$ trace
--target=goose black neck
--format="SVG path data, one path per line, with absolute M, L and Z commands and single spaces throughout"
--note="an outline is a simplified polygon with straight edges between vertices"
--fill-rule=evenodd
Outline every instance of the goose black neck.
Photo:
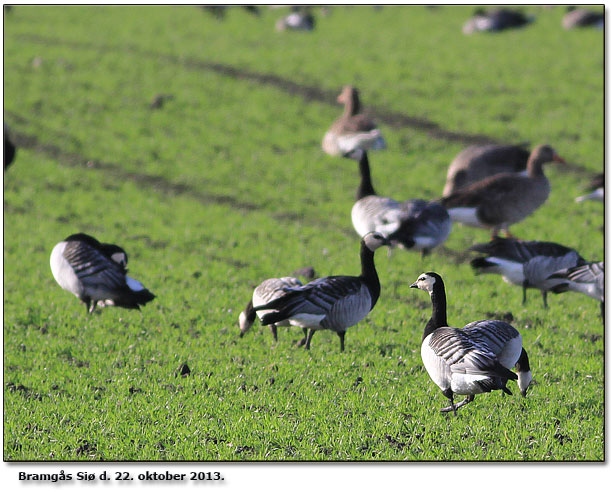
M 376 194 L 372 184 L 371 177 L 370 169 L 367 152 L 363 150 L 361 157 L 359 161 L 359 168 L 361 177 L 361 181 L 358 190 L 357 188 L 356 199 L 357 201 L 364 197 Z
M 436 329 L 440 327 L 447 327 L 446 297 L 445 288 L 442 280 L 439 277 L 435 282 L 433 289 L 430 295 L 432 303 L 432 315 L 425 328 L 423 335 L 423 340 Z
M 361 275 L 370 293 L 371 299 L 371 310 L 374 307 L 379 297 L 381 288 L 374 262 L 374 251 L 372 251 L 366 246 L 364 242 L 361 242 L 361 249 L 360 253 L 361 261 L 361 269 L 362 267 Z

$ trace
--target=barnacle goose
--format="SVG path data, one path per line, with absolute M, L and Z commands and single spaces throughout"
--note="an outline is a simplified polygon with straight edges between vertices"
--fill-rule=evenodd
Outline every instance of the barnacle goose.
M 243 337 L 246 332 L 251 328 L 257 316 L 261 319 L 266 314 L 275 310 L 265 310 L 255 311 L 255 307 L 268 303 L 287 294 L 284 288 L 302 287 L 301 281 L 297 278 L 289 276 L 288 277 L 274 278 L 266 279 L 255 288 L 252 295 L 252 299 L 248 303 L 244 310 L 240 313 L 239 318 L 240 337 Z M 277 341 L 277 326 L 286 326 L 290 325 L 290 320 L 286 320 L 280 322 L 269 324 L 274 340 Z M 304 339 L 301 344 L 305 343 L 305 338 L 308 330 L 304 328 Z
M 423 257 L 446 240 L 451 230 L 451 221 L 448 212 L 438 203 L 430 202 L 420 199 L 412 199 L 400 202 L 390 198 L 376 195 L 372 183 L 368 155 L 366 151 L 358 149 L 350 154 L 350 158 L 359 161 L 361 181 L 356 194 L 356 201 L 352 208 L 351 215 L 353 226 L 361 237 L 372 231 L 377 231 L 385 235 L 393 247 L 397 246 L 404 249 L 415 250 L 420 250 Z
M 433 272 L 422 273 L 411 286 L 428 292 L 432 302 L 432 315 L 423 332 L 421 351 L 423 363 L 430 377 L 440 388 L 442 392 L 450 401 L 450 406 L 440 410 L 444 412 L 453 411 L 455 416 L 457 409 L 473 401 L 475 394 L 500 390 L 511 395 L 510 391 L 506 386 L 508 379 L 516 380 L 521 393 L 524 397 L 532 379 L 527 352 L 522 346 L 522 338 L 518 331 L 507 323 L 497 320 L 481 320 L 468 324 L 462 329 L 448 327 L 447 321 L 445 288 L 441 276 Z M 467 396 L 462 402 L 454 404 L 454 394 L 462 394 Z M 516 374 L 509 370 L 515 366 Z
M 322 150 L 332 156 L 345 156 L 358 148 L 363 149 L 381 150 L 386 148 L 385 140 L 373 119 L 367 115 L 361 112 L 361 105 L 358 89 L 347 84 L 337 98 L 337 102 L 344 104 L 344 111 L 341 117 L 336 120 L 325 134 L 322 143 Z
M 491 229 L 493 238 L 502 230 L 509 237 L 509 226 L 523 220 L 544 204 L 548 197 L 551 189 L 550 184 L 543 171 L 543 164 L 554 161 L 564 163 L 564 159 L 558 156 L 554 149 L 548 145 L 539 145 L 532 151 L 527 164 L 526 175 L 515 173 L 503 173 L 492 176 L 470 185 L 440 199 L 440 203 L 447 209 L 452 220 L 471 226 Z
M 117 245 L 101 243 L 93 237 L 82 233 L 71 235 L 54 247 L 51 254 L 50 263 L 53 276 L 61 287 L 77 296 L 86 306 L 89 313 L 93 312 L 96 306 L 116 306 L 125 308 L 136 309 L 154 299 L 155 295 L 145 288 L 139 281 L 127 276 L 127 255 L 123 249 Z
M 505 282 L 523 287 L 523 297 L 522 304 L 526 304 L 526 291 L 528 287 L 538 289 L 542 292 L 543 304 L 547 309 L 547 292 L 553 289 L 562 280 L 550 278 L 551 274 L 561 269 L 582 265 L 586 263 L 576 250 L 552 242 L 530 241 L 522 241 L 515 239 L 497 237 L 488 243 L 476 244 L 468 249 L 485 255 L 474 258 L 470 263 L 476 274 L 500 274 Z
M 309 349 L 314 330 L 328 329 L 336 332 L 340 339 L 340 350 L 344 352 L 344 339 L 346 330 L 360 321 L 373 309 L 380 295 L 380 284 L 374 262 L 374 253 L 377 248 L 390 244 L 383 235 L 373 231 L 362 238 L 360 251 L 361 265 L 361 276 L 330 276 L 317 279 L 300 287 L 284 288 L 286 295 L 254 308 L 255 311 L 274 310 L 262 316 L 261 321 L 263 325 L 289 320 L 292 325 L 310 329 L 307 336 L 305 347 Z
M 560 270 L 549 276 L 548 279 L 553 280 L 561 280 L 560 284 L 554 286 L 551 290 L 555 293 L 562 293 L 568 291 L 572 291 L 582 293 L 591 297 L 601 302 L 601 315 L 604 320 L 604 262 L 593 262 L 570 268 Z

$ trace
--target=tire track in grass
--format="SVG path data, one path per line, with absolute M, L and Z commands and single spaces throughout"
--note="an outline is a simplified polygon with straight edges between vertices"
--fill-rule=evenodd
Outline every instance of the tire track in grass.
M 207 61 L 191 57 L 184 57 L 167 53 L 161 53 L 134 45 L 126 45 L 116 46 L 69 40 L 32 34 L 16 35 L 16 39 L 34 43 L 69 47 L 75 49 L 86 49 L 117 52 L 122 51 L 163 61 L 184 67 L 192 70 L 211 71 L 221 75 L 238 80 L 248 80 L 264 86 L 271 86 L 294 96 L 300 96 L 306 101 L 314 101 L 336 106 L 337 90 L 330 90 L 319 87 L 302 84 L 275 74 L 258 72 L 225 64 Z M 377 119 L 394 128 L 402 128 L 406 127 L 425 132 L 429 137 L 468 145 L 496 143 L 505 143 L 486 135 L 457 132 L 442 128 L 439 124 L 429 120 L 412 116 L 399 112 L 373 105 L 368 105 L 368 111 Z M 570 172 L 587 176 L 593 176 L 593 171 L 581 165 L 570 162 L 560 168 L 560 172 Z

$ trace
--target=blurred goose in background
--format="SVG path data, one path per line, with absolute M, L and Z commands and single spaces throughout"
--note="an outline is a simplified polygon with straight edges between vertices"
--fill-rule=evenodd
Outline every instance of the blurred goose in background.
M 132 309 L 138 309 L 156 297 L 139 282 L 127 275 L 127 255 L 123 249 L 117 245 L 101 243 L 89 235 L 78 233 L 70 236 L 55 246 L 51 254 L 50 263 L 53 276 L 59 285 L 64 289 L 72 293 L 85 303 L 89 314 L 93 312 L 96 306 L 114 306 Z
M 278 20 L 275 27 L 277 31 L 293 30 L 312 31 L 315 26 L 315 19 L 308 6 L 293 6 L 289 15 Z
M 384 234 L 390 242 L 391 248 L 397 246 L 404 249 L 421 251 L 422 256 L 427 255 L 431 250 L 444 242 L 447 238 L 451 230 L 451 221 L 447 211 L 440 204 L 419 199 L 415 199 L 399 202 L 391 198 L 378 196 L 373 188 L 367 152 L 359 149 L 351 153 L 350 157 L 359 161 L 361 181 L 356 194 L 356 201 L 352 208 L 351 215 L 353 226 L 361 238 L 368 233 L 374 231 Z
M 562 20 L 563 28 L 567 30 L 582 27 L 593 27 L 601 29 L 604 28 L 604 12 L 595 12 L 587 9 L 577 8 L 574 6 L 569 6 L 565 15 Z
M 554 149 L 548 145 L 539 145 L 530 154 L 527 165 L 527 174 L 505 173 L 492 176 L 468 186 L 440 199 L 440 203 L 447 209 L 452 220 L 471 226 L 491 229 L 493 238 L 502 230 L 510 238 L 509 226 L 523 220 L 535 211 L 547 200 L 551 188 L 549 182 L 543 172 L 543 164 L 554 161 L 564 163 L 564 159 L 558 156 Z
M 5 121 L 4 123 L 4 170 L 6 171 L 9 166 L 11 165 L 15 158 L 16 152 L 16 147 L 13 142 L 10 135 L 10 131 Z
M 600 173 L 595 176 L 591 181 L 589 185 L 586 190 L 591 192 L 586 195 L 580 196 L 575 199 L 576 202 L 582 202 L 588 200 L 599 201 L 604 202 L 604 192 L 605 180 L 604 173 Z
M 286 294 L 265 304 L 254 307 L 254 311 L 269 310 L 273 311 L 262 316 L 261 321 L 263 326 L 288 320 L 293 325 L 309 329 L 305 345 L 306 349 L 310 348 L 311 339 L 315 330 L 329 329 L 336 332 L 340 339 L 340 351 L 344 352 L 344 340 L 346 330 L 360 321 L 373 309 L 379 297 L 381 288 L 374 262 L 374 253 L 378 248 L 390 244 L 383 235 L 373 232 L 362 237 L 360 250 L 361 266 L 361 276 L 331 276 L 320 278 L 300 287 L 284 288 Z
M 511 392 L 506 385 L 508 380 L 516 380 L 521 393 L 524 397 L 532 379 L 528 356 L 522 345 L 522 338 L 518 331 L 509 324 L 498 320 L 481 320 L 468 324 L 462 329 L 448 327 L 445 287 L 441 276 L 433 272 L 428 272 L 420 275 L 410 287 L 420 289 L 429 293 L 432 303 L 432 315 L 425 327 L 422 338 L 421 355 L 423 363 L 430 377 L 440 388 L 444 396 L 450 400 L 450 407 L 441 408 L 441 412 L 453 411 L 455 417 L 457 409 L 473 401 L 475 394 L 501 390 L 511 396 Z M 462 402 L 454 404 L 454 394 L 462 394 L 467 396 Z M 515 366 L 517 374 L 509 370 Z
M 287 294 L 284 288 L 298 287 L 303 286 L 300 280 L 297 278 L 289 276 L 290 277 L 272 278 L 265 280 L 254 289 L 251 299 L 239 316 L 240 337 L 243 337 L 246 332 L 251 328 L 257 316 L 261 319 L 266 314 L 278 311 L 270 310 L 265 310 L 255 311 L 255 307 L 268 303 Z M 278 341 L 277 330 L 277 326 L 290 326 L 290 320 L 285 320 L 280 322 L 269 324 L 274 340 Z M 304 328 L 304 339 L 301 344 L 305 343 L 305 338 L 308 330 Z
M 555 293 L 561 293 L 571 291 L 582 293 L 601 302 L 601 315 L 604 320 L 604 262 L 593 262 L 557 271 L 548 277 L 549 280 L 557 280 L 562 281 L 551 289 Z
M 512 145 L 486 144 L 484 145 L 472 145 L 461 151 L 454 159 L 448 169 L 446 181 L 442 196 L 447 196 L 460 189 L 493 175 L 506 172 L 520 172 L 525 171 L 530 153 L 523 145 Z
M 481 8 L 477 8 L 474 12 L 474 16 L 464 24 L 462 30 L 463 34 L 470 34 L 481 31 L 498 32 L 506 29 L 522 27 L 533 21 L 533 18 L 528 17 L 519 11 L 502 8 L 493 9 L 487 12 Z
M 547 292 L 554 289 L 562 280 L 550 278 L 551 274 L 562 269 L 582 265 L 586 262 L 577 251 L 553 242 L 525 241 L 503 238 L 496 238 L 490 242 L 475 245 L 468 249 L 485 255 L 473 259 L 470 263 L 476 274 L 500 274 L 505 282 L 523 287 L 523 297 L 522 304 L 526 304 L 526 291 L 528 287 L 538 289 L 542 292 L 543 304 L 547 309 Z
M 357 149 L 370 150 L 386 149 L 386 143 L 374 120 L 365 114 L 361 113 L 361 105 L 358 89 L 352 86 L 346 85 L 336 100 L 344 106 L 344 111 L 341 117 L 335 121 L 326 133 L 322 142 L 322 149 L 331 156 L 345 156 Z

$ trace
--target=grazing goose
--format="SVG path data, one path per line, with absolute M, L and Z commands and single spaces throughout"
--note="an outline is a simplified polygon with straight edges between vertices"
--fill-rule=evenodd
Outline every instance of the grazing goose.
M 89 314 L 95 310 L 96 304 L 100 306 L 114 306 L 132 309 L 138 309 L 156 297 L 140 283 L 127 275 L 127 255 L 123 249 L 116 245 L 101 243 L 89 235 L 78 233 L 70 236 L 55 246 L 51 254 L 50 263 L 53 276 L 61 287 L 77 296 L 86 306 Z
M 572 291 L 582 293 L 591 297 L 601 302 L 601 315 L 604 320 L 604 262 L 593 262 L 557 271 L 548 277 L 548 279 L 559 280 L 562 282 L 551 289 L 554 293 L 562 293 L 568 291 Z
M 251 299 L 244 310 L 240 313 L 239 317 L 240 337 L 242 337 L 252 326 L 257 315 L 261 319 L 264 315 L 271 312 L 276 312 L 273 310 L 265 310 L 255 311 L 255 307 L 268 303 L 287 294 L 284 288 L 300 287 L 302 284 L 300 280 L 294 277 L 284 277 L 280 278 L 272 278 L 265 280 L 254 289 Z M 270 324 L 270 329 L 273 335 L 275 341 L 277 341 L 277 326 L 286 326 L 290 325 L 290 320 Z M 304 328 L 304 341 L 307 333 L 307 329 Z
M 525 170 L 530 153 L 523 145 L 510 145 L 486 144 L 484 145 L 472 145 L 461 151 L 454 159 L 448 169 L 446 181 L 442 196 L 447 196 L 460 189 L 493 175 L 506 172 L 521 172 Z
M 587 189 L 591 193 L 576 198 L 575 201 L 578 202 L 582 202 L 588 200 L 599 201 L 604 202 L 604 190 L 605 182 L 604 173 L 600 173 L 595 175 L 591 181 Z
M 539 145 L 532 151 L 527 164 L 527 175 L 521 175 L 514 173 L 503 173 L 492 176 L 457 191 L 445 197 L 441 198 L 440 202 L 448 211 L 452 220 L 471 226 L 491 229 L 493 237 L 497 236 L 500 230 L 504 231 L 507 236 L 511 236 L 509 226 L 522 220 L 531 214 L 547 200 L 550 192 L 550 185 L 543 172 L 543 164 L 551 161 L 564 162 L 549 145 Z
M 505 282 L 521 286 L 523 290 L 523 297 L 522 304 L 526 304 L 526 292 L 527 288 L 541 289 L 544 307 L 547 308 L 547 293 L 562 281 L 549 278 L 551 274 L 561 269 L 582 265 L 586 262 L 577 251 L 553 242 L 525 241 L 498 237 L 490 242 L 472 246 L 469 250 L 485 254 L 485 257 L 477 257 L 471 261 L 471 265 L 477 274 L 501 274 Z
M 339 103 L 344 104 L 344 111 L 342 116 L 334 122 L 325 135 L 322 144 L 322 149 L 331 156 L 346 155 L 358 148 L 365 150 L 371 149 L 375 150 L 386 149 L 385 141 L 375 122 L 368 116 L 360 112 L 361 106 L 358 90 L 354 87 L 346 85 L 337 99 Z
M 522 339 L 518 331 L 507 323 L 497 320 L 483 320 L 470 323 L 462 329 L 448 327 L 447 321 L 445 288 L 442 278 L 433 271 L 421 275 L 410 287 L 420 289 L 429 293 L 432 303 L 432 315 L 423 332 L 421 354 L 424 365 L 430 377 L 440 388 L 442 392 L 450 401 L 451 406 L 440 409 L 444 412 L 453 411 L 455 416 L 457 409 L 473 401 L 475 394 L 500 390 L 511 395 L 510 391 L 506 386 L 508 379 L 516 380 L 521 393 L 524 397 L 532 378 L 527 353 L 522 347 Z M 462 394 L 468 396 L 458 404 L 454 404 L 454 394 Z M 517 374 L 509 370 L 515 366 Z
M 254 307 L 254 311 L 267 310 L 275 310 L 262 316 L 261 323 L 267 325 L 288 320 L 294 325 L 309 329 L 305 345 L 306 349 L 310 348 L 311 339 L 315 330 L 329 329 L 335 331 L 340 339 L 340 351 L 344 352 L 344 339 L 346 330 L 360 321 L 373 309 L 379 297 L 381 288 L 374 262 L 374 251 L 380 247 L 389 244 L 388 240 L 381 234 L 374 232 L 366 235 L 362 238 L 360 251 L 361 265 L 361 276 L 332 276 L 320 278 L 301 287 L 285 288 L 286 294 L 265 304 Z
M 567 9 L 568 12 L 564 15 L 562 22 L 563 28 L 567 30 L 582 27 L 594 27 L 602 29 L 604 26 L 604 12 L 596 12 L 586 9 L 577 9 L 573 6 L 569 6 Z
M 16 148 L 10 137 L 10 132 L 7 124 L 4 122 L 4 171 L 11 165 L 14 160 L 16 153 Z
M 361 181 L 356 194 L 356 201 L 352 208 L 351 215 L 353 226 L 361 237 L 370 232 L 375 231 L 379 232 L 386 236 L 392 247 L 397 246 L 404 249 L 420 250 L 423 257 L 447 239 L 451 229 L 451 220 L 446 210 L 440 204 L 426 201 L 421 199 L 415 199 L 399 202 L 387 197 L 377 196 L 373 188 L 367 152 L 360 149 L 350 154 L 351 158 L 358 157 Z
M 486 12 L 483 9 L 479 8 L 474 11 L 474 16 L 465 23 L 462 30 L 463 34 L 471 34 L 480 31 L 487 31 L 494 32 L 501 31 L 506 29 L 522 27 L 533 21 L 522 13 L 518 11 L 507 9 L 496 9 Z

